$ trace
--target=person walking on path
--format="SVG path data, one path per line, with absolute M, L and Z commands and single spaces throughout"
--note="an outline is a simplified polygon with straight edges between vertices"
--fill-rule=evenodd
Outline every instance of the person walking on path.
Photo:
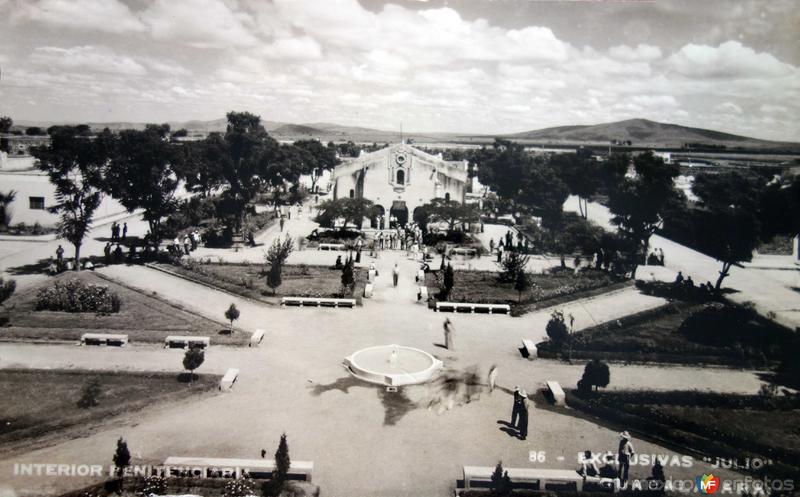
M 112 241 L 116 241 L 119 237 L 119 226 L 116 221 L 114 221 L 111 226 L 111 235 Z
M 513 403 L 511 419 L 510 423 L 512 427 L 516 427 L 521 408 L 523 404 L 522 392 L 519 386 L 515 386 L 513 397 Z
M 284 217 L 282 215 L 279 220 L 280 230 L 282 232 L 283 232 L 285 221 Z
M 183 244 L 184 250 L 186 255 L 190 255 L 190 251 L 191 243 L 190 238 L 188 234 L 184 235 Z
M 618 473 L 618 477 L 623 488 L 625 487 L 629 477 L 630 459 L 636 453 L 631 442 L 631 437 L 628 431 L 623 431 L 620 435 L 620 439 L 618 451 L 618 460 L 619 466 Z
M 123 223 L 122 234 L 122 241 L 125 241 L 127 236 L 128 229 L 127 224 L 126 222 Z
M 494 364 L 489 368 L 488 378 L 488 382 L 489 392 L 492 393 L 496 386 L 496 382 L 498 373 L 498 369 L 496 364 Z
M 397 263 L 395 263 L 393 270 L 393 283 L 394 287 L 397 287 L 398 283 L 399 275 L 399 268 Z
M 453 325 L 449 318 L 446 318 L 443 324 L 444 334 L 445 348 L 449 350 L 454 350 L 453 336 L 454 330 Z
M 519 415 L 519 424 L 517 427 L 520 440 L 526 440 L 528 431 L 529 407 L 529 403 L 526 392 L 523 390 L 521 393 L 522 400 Z

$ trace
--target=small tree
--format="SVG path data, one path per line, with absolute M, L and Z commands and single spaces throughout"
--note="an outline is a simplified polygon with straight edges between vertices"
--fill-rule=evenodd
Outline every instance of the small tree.
M 122 480 L 125 468 L 131 464 L 131 456 L 126 441 L 121 437 L 117 440 L 117 445 L 115 453 L 113 457 L 113 462 L 115 466 L 117 476 Z
M 240 312 L 237 308 L 234 303 L 231 303 L 229 307 L 225 313 L 225 318 L 230 321 L 230 334 L 233 334 L 233 322 L 240 318 Z
M 186 351 L 183 360 L 183 367 L 190 372 L 190 381 L 193 381 L 194 377 L 193 371 L 201 366 L 204 361 L 204 350 L 199 347 L 189 347 Z
M 272 492 L 275 496 L 280 495 L 281 492 L 287 479 L 291 464 L 288 446 L 285 433 L 283 433 L 280 439 L 279 446 L 275 454 L 275 468 L 272 474 L 271 480 L 272 486 Z
M 559 348 L 565 343 L 569 336 L 569 331 L 565 321 L 563 311 L 557 310 L 551 313 L 551 317 L 546 326 L 546 332 L 551 341 Z
M 518 270 L 517 274 L 514 287 L 518 292 L 518 302 L 521 302 L 521 296 L 523 292 L 527 291 L 530 287 L 530 280 L 528 275 L 523 269 L 519 271 Z
M 451 293 L 455 282 L 454 271 L 451 265 L 448 263 L 444 271 L 443 278 L 442 289 L 443 295 L 445 299 L 449 299 Z
M 276 293 L 276 289 L 282 284 L 282 268 L 281 264 L 277 262 L 273 262 L 267 274 L 267 280 L 266 278 L 267 286 L 273 290 L 273 295 L 277 294 Z
M 529 260 L 529 256 L 517 251 L 511 251 L 507 250 L 505 253 L 506 255 L 498 265 L 501 270 L 501 274 L 500 277 L 502 281 L 511 282 L 515 282 L 520 271 L 524 272 Z
M 598 387 L 606 388 L 610 381 L 610 373 L 609 366 L 605 363 L 596 359 L 594 359 L 586 364 L 582 378 L 578 384 L 579 389 L 583 391 L 589 390 L 593 386 L 596 392 Z
M 354 268 L 354 262 L 351 257 L 349 258 L 342 268 L 341 281 L 344 293 L 351 289 L 355 285 Z
M 100 384 L 98 378 L 91 378 L 83 387 L 81 397 L 77 403 L 79 407 L 86 409 L 98 405 L 98 399 L 101 393 Z
M 499 461 L 491 477 L 490 488 L 490 494 L 494 497 L 506 497 L 511 495 L 513 487 L 512 483 L 507 471 L 504 470 L 501 461 Z

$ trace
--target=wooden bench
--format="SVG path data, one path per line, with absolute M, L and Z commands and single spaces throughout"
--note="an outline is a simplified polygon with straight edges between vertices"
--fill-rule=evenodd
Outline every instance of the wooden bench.
M 437 302 L 435 308 L 435 312 L 456 312 L 485 313 L 494 314 L 498 313 L 505 314 L 509 314 L 511 309 L 509 304 L 488 304 L 468 303 L 446 302 Z
M 512 487 L 516 489 L 524 489 L 544 491 L 561 491 L 582 492 L 586 486 L 596 491 L 617 492 L 620 486 L 619 480 L 615 478 L 583 477 L 576 470 L 528 468 L 505 468 L 512 483 Z M 495 468 L 491 467 L 463 466 L 463 489 L 478 488 L 489 488 L 491 484 L 491 478 Z
M 528 339 L 522 339 L 522 352 L 524 357 L 531 359 L 538 357 L 538 352 L 537 348 L 535 344 L 532 340 Z
M 222 458 L 192 457 L 182 457 L 170 456 L 163 463 L 163 476 L 179 476 L 183 475 L 204 478 L 224 477 L 231 478 L 242 478 L 245 474 L 251 479 L 270 479 L 275 468 L 273 459 L 244 459 Z M 290 480 L 298 480 L 311 482 L 314 465 L 312 461 L 291 460 L 290 467 L 287 475 Z
M 558 382 L 554 381 L 547 381 L 546 384 L 548 389 L 554 400 L 555 405 L 564 406 L 565 404 L 565 394 L 562 388 Z
M 193 347 L 207 348 L 210 344 L 210 338 L 203 336 L 167 336 L 165 339 L 165 348 L 185 348 L 190 346 Z
M 219 391 L 230 391 L 232 388 L 238 377 L 239 371 L 238 369 L 230 368 L 226 372 L 220 382 L 219 387 Z
M 258 346 L 261 342 L 263 339 L 265 334 L 265 330 L 261 329 L 257 329 L 251 336 L 249 344 L 250 347 Z
M 321 307 L 329 307 L 338 308 L 340 307 L 355 308 L 356 304 L 356 299 L 324 298 L 298 297 L 283 297 L 281 301 L 281 306 L 298 306 L 302 307 L 306 306 Z
M 320 243 L 318 246 L 318 250 L 322 250 L 331 251 L 333 250 L 338 251 L 342 251 L 346 250 L 346 246 L 344 244 L 336 243 Z
M 129 343 L 128 334 L 113 334 L 91 333 L 81 334 L 80 345 L 93 345 L 120 346 L 124 346 Z

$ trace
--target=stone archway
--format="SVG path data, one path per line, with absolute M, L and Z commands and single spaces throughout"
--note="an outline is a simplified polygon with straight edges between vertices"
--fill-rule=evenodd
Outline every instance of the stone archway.
M 403 226 L 407 224 L 409 219 L 409 213 L 405 201 L 401 200 L 393 201 L 392 206 L 389 213 L 390 215 L 390 219 L 394 218 L 397 226 Z
M 373 229 L 378 229 L 382 230 L 385 229 L 386 210 L 383 206 L 379 204 L 375 204 L 373 208 L 372 216 L 370 218 L 370 227 Z

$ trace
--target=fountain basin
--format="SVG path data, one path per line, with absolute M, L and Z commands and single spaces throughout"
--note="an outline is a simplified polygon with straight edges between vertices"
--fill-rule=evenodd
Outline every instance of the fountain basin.
M 351 374 L 364 381 L 387 386 L 399 386 L 423 383 L 429 381 L 443 366 L 442 362 L 426 352 L 415 348 L 397 345 L 393 344 L 364 348 L 345 358 L 344 364 Z

